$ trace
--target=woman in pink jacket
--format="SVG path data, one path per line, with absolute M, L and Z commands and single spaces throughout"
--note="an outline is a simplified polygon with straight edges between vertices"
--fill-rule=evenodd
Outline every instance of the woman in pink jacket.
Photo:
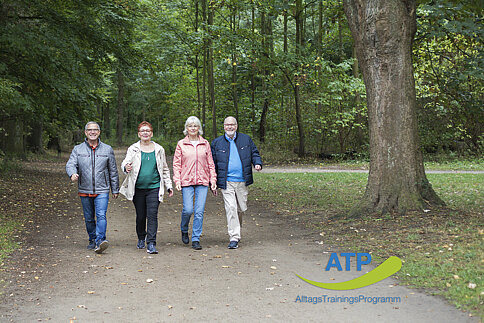
M 214 195 L 217 195 L 216 173 L 209 142 L 201 136 L 203 133 L 200 121 L 196 116 L 190 116 L 185 123 L 185 129 L 183 132 L 186 137 L 178 142 L 174 156 L 173 163 L 173 178 L 176 189 L 182 191 L 183 201 L 183 206 L 181 218 L 181 225 L 182 241 L 185 245 L 189 243 L 188 230 L 191 214 L 194 214 L 192 234 L 192 248 L 196 250 L 202 249 L 200 242 L 200 237 L 202 233 L 202 229 L 204 210 L 209 185 Z

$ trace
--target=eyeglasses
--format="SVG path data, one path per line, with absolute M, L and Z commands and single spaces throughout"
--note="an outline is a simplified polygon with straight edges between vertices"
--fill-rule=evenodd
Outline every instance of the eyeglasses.
M 236 126 L 238 125 L 236 124 L 224 124 L 225 127 Z
M 151 133 L 151 130 L 147 129 L 142 129 L 144 130 L 140 130 L 139 133 Z
M 86 132 L 98 132 L 101 130 L 99 129 L 86 129 Z

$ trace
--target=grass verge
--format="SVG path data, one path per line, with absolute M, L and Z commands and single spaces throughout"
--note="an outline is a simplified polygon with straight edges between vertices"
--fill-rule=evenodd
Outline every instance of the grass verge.
M 346 217 L 354 202 L 361 198 L 364 192 L 368 174 L 352 173 L 302 173 L 268 174 L 260 173 L 255 175 L 254 194 L 261 202 L 270 204 L 276 211 L 279 216 L 296 217 L 307 226 L 319 231 L 325 244 L 335 245 L 339 248 L 360 252 L 371 252 L 375 265 L 392 255 L 400 257 L 404 262 L 402 269 L 395 275 L 402 283 L 412 287 L 423 288 L 429 293 L 440 295 L 446 298 L 458 308 L 469 311 L 484 318 L 483 296 L 484 232 L 483 210 L 484 206 L 484 174 L 428 174 L 429 180 L 438 194 L 447 204 L 448 208 L 427 210 L 423 212 L 413 212 L 404 216 L 390 215 L 371 215 L 359 218 L 350 218 Z
M 14 237 L 17 232 L 19 227 L 21 227 L 21 223 L 15 220 L 9 218 L 5 216 L 0 216 L 0 266 L 4 266 L 4 261 L 8 256 L 18 245 Z

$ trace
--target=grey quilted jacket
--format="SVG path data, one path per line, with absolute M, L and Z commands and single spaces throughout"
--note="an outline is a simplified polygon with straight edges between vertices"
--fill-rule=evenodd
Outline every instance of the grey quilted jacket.
M 79 174 L 78 185 L 78 193 L 96 194 L 109 193 L 110 187 L 113 194 L 119 193 L 119 178 L 114 153 L 112 147 L 100 141 L 94 152 L 86 140 L 82 143 L 75 146 L 66 165 L 66 171 L 69 178 L 74 174 Z

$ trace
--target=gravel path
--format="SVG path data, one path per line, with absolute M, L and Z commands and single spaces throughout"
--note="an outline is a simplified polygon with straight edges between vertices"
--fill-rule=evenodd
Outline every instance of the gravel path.
M 75 187 L 66 180 L 65 189 L 70 191 L 70 198 L 64 202 L 66 213 L 29 226 L 22 248 L 14 253 L 3 274 L 7 282 L 0 303 L 0 322 L 139 322 L 224 321 L 355 322 L 478 322 L 476 318 L 456 309 L 444 300 L 399 285 L 397 280 L 390 278 L 362 289 L 340 292 L 327 290 L 312 286 L 299 279 L 295 274 L 317 281 L 336 282 L 352 279 L 373 268 L 367 265 L 358 273 L 353 266 L 351 271 L 323 271 L 331 252 L 336 250 L 333 241 L 321 241 L 322 237 L 300 225 L 295 219 L 282 217 L 258 204 L 253 193 L 249 197 L 249 209 L 244 220 L 240 249 L 227 250 L 228 239 L 222 197 L 209 196 L 207 202 L 201 251 L 195 251 L 181 243 L 179 226 L 182 198 L 179 192 L 160 205 L 159 216 L 158 243 L 159 255 L 149 255 L 143 250 L 136 249 L 135 216 L 133 204 L 123 198 L 109 201 L 107 238 L 111 244 L 104 254 L 98 255 L 85 249 L 87 242 L 82 212 Z M 395 301 L 377 304 L 362 302 L 330 302 L 330 297 L 396 297 Z M 310 297 L 325 297 L 326 301 L 316 304 L 298 301 Z

